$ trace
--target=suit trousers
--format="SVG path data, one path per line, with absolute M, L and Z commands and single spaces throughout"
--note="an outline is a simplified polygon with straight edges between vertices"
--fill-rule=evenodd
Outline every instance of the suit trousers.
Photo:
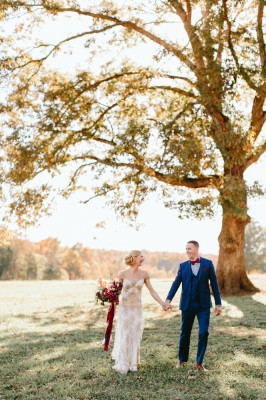
M 180 337 L 179 348 L 179 361 L 187 362 L 189 354 L 190 338 L 195 317 L 196 315 L 198 320 L 199 326 L 199 334 L 197 356 L 197 363 L 202 364 L 207 345 L 208 337 L 209 333 L 208 332 L 210 317 L 210 308 L 202 308 L 200 304 L 196 303 L 190 305 L 186 311 L 182 311 L 182 324 Z

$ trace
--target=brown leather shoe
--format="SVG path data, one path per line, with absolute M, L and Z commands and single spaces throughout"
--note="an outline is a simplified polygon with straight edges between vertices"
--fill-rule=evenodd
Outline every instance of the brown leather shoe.
M 196 367 L 198 369 L 202 372 L 208 372 L 208 370 L 201 364 L 197 364 Z
M 176 368 L 180 368 L 184 367 L 185 363 L 184 361 L 179 361 L 176 366 Z

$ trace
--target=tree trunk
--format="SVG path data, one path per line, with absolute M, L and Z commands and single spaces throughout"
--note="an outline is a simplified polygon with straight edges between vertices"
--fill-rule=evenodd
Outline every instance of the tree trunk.
M 254 293 L 260 291 L 252 283 L 247 276 L 245 265 L 244 249 L 245 229 L 246 224 L 249 222 L 248 218 L 245 220 L 232 215 L 228 215 L 223 217 L 222 229 L 219 238 L 219 242 L 220 248 L 217 268 L 216 272 L 220 290 L 222 295 L 237 295 Z

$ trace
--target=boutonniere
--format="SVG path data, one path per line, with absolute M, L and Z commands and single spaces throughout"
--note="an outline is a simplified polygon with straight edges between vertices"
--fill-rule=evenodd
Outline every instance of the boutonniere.
M 208 270 L 206 269 L 208 268 L 205 268 L 204 267 L 203 272 Z

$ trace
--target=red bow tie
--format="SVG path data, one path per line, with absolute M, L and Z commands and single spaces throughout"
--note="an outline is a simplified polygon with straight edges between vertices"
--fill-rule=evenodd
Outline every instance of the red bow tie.
M 194 265 L 196 263 L 200 263 L 200 259 L 198 257 L 195 261 L 191 260 L 191 264 Z

